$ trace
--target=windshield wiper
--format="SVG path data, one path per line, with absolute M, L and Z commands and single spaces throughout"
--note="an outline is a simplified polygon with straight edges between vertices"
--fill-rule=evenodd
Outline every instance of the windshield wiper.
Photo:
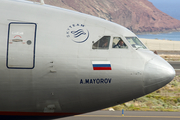
M 136 50 L 138 50 L 140 48 L 144 48 L 141 46 L 139 47 L 137 47 Z

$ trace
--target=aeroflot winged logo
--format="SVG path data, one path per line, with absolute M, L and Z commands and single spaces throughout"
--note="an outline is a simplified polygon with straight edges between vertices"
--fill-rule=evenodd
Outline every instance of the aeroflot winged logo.
M 85 25 L 81 24 L 73 24 L 69 26 L 66 33 L 66 37 L 77 43 L 81 43 L 86 41 L 89 37 L 89 32 L 86 28 Z

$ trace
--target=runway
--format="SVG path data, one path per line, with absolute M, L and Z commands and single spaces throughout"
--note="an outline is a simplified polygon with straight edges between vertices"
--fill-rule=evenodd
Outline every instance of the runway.
M 169 62 L 174 69 L 179 69 L 180 71 L 180 62 L 174 61 L 170 61 L 172 62 Z
M 120 111 L 95 111 L 97 112 L 93 112 L 85 114 L 74 116 L 65 118 L 57 119 L 53 119 L 56 120 L 153 120 L 151 119 L 156 120 L 179 120 L 180 118 L 180 112 L 149 112 L 133 111 L 126 111 L 124 112 L 124 116 L 122 116 L 122 112 Z
M 176 61 L 172 61 L 170 62 L 169 60 L 169 62 L 174 69 L 175 69 L 176 73 L 176 75 L 180 75 L 180 62 Z

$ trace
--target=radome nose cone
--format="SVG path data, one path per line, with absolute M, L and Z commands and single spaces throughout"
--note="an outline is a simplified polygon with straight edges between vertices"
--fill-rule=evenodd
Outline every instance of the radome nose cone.
M 157 57 L 153 59 L 146 63 L 148 64 L 145 65 L 144 74 L 144 83 L 143 81 L 144 86 L 144 90 L 145 94 L 147 94 L 156 90 L 164 86 L 170 82 L 175 76 L 175 71 L 171 65 L 163 59 L 161 57 Z

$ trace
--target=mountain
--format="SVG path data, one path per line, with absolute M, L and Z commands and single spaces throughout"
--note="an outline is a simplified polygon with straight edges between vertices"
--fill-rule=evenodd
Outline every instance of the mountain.
M 100 17 L 105 19 L 119 24 L 126 27 L 132 31 L 136 33 L 163 32 L 176 31 L 180 30 L 180 21 L 171 17 L 168 15 L 157 9 L 152 3 L 147 0 L 44 0 L 46 4 L 47 4 L 60 7 L 77 11 L 95 16 Z M 30 1 L 38 2 L 41 0 L 31 0 Z

